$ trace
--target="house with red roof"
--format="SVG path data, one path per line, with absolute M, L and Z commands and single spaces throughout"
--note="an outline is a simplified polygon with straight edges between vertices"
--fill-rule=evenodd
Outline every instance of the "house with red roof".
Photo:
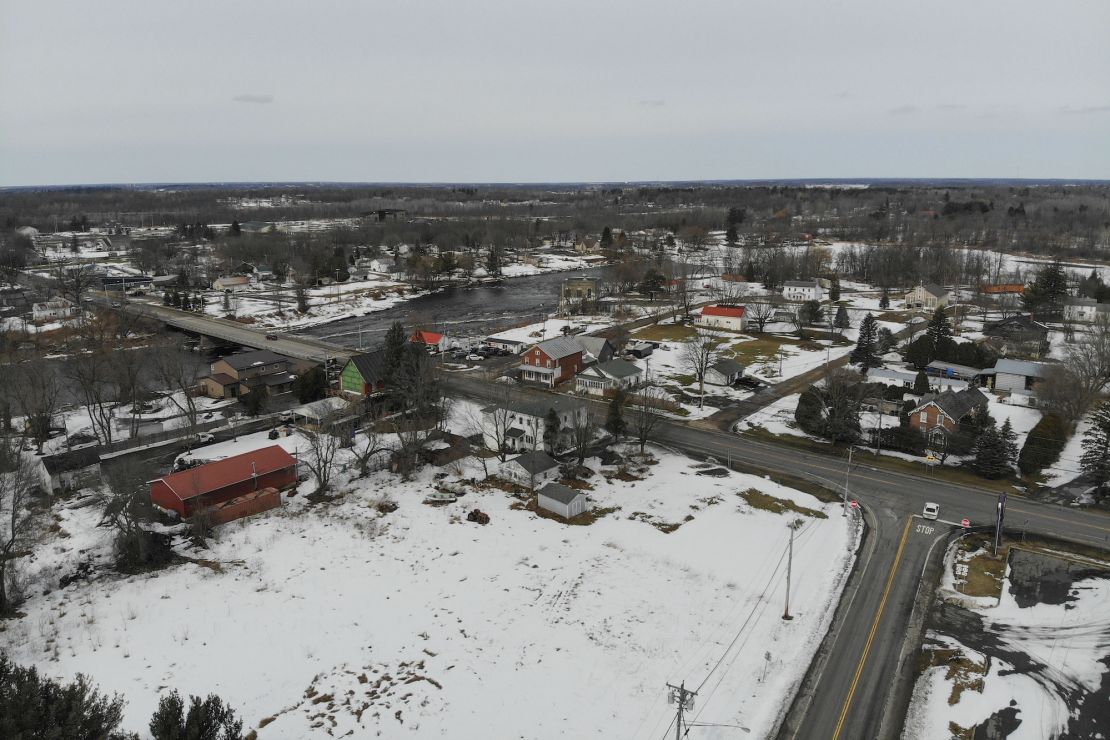
M 162 508 L 175 512 L 183 518 L 199 513 L 219 510 L 224 514 L 223 521 L 228 521 L 227 512 L 239 510 L 238 517 L 280 506 L 280 490 L 294 486 L 297 481 L 297 460 L 277 444 L 201 465 L 162 477 L 151 482 L 150 496 L 152 502 Z M 271 494 L 265 490 L 270 489 L 275 493 Z
M 704 306 L 699 316 L 695 318 L 695 324 L 702 327 L 725 329 L 737 331 L 745 331 L 747 326 L 745 306 L 720 305 Z
M 447 340 L 445 335 L 435 332 L 423 330 L 417 330 L 410 336 L 409 341 L 413 344 L 422 346 L 430 352 L 444 352 L 447 348 Z

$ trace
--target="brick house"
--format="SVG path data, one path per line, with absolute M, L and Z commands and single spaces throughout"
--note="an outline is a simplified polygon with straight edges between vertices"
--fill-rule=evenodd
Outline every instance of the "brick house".
M 942 446 L 949 435 L 957 430 L 959 423 L 976 409 L 986 408 L 989 399 L 977 388 L 970 388 L 960 391 L 945 391 L 939 394 L 926 394 L 919 405 L 910 413 L 910 424 L 926 435 L 931 445 Z
M 168 475 L 151 482 L 150 496 L 153 503 L 164 509 L 176 512 L 183 518 L 233 501 L 257 499 L 265 488 L 282 489 L 295 485 L 297 481 L 296 460 L 280 446 L 273 445 Z M 261 501 L 272 503 L 272 497 L 263 497 Z M 247 513 L 256 513 L 259 509 L 252 509 Z
M 574 338 L 558 337 L 540 343 L 530 348 L 524 353 L 520 367 L 522 380 L 541 384 L 552 388 L 574 377 L 584 368 L 583 348 Z

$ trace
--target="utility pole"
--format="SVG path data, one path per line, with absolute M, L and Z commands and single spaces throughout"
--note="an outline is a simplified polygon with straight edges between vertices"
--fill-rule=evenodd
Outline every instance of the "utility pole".
M 801 519 L 796 519 L 788 525 L 790 532 L 790 536 L 788 548 L 788 563 L 784 611 L 782 619 L 788 621 L 793 619 L 789 611 L 789 605 L 792 575 L 792 560 L 794 533 L 799 526 L 803 523 Z
M 668 702 L 677 704 L 675 727 L 675 740 L 681 740 L 683 735 L 684 717 L 684 712 L 693 710 L 694 702 L 694 698 L 698 692 L 686 690 L 683 683 L 679 686 L 675 686 L 671 684 L 667 684 L 669 691 Z

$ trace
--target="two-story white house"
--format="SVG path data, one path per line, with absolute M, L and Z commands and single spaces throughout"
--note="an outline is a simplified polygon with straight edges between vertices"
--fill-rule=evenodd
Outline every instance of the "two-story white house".
M 1110 303 L 1101 303 L 1092 298 L 1074 297 L 1066 300 L 1064 308 L 1064 319 L 1069 322 L 1090 323 L 1094 322 L 1099 315 L 1110 315 Z
M 812 300 L 820 301 L 824 299 L 824 292 L 819 280 L 798 281 L 786 281 L 783 286 L 782 294 L 784 299 L 791 301 L 795 301 L 802 302 Z
M 560 431 L 554 445 L 556 450 L 570 446 L 574 428 L 586 422 L 589 410 L 581 400 L 563 396 L 555 396 L 539 401 L 526 400 L 522 401 L 512 400 L 482 409 L 482 430 L 486 446 L 492 450 L 504 449 L 509 452 L 521 452 L 545 449 L 544 437 L 548 415 L 553 410 L 558 419 Z

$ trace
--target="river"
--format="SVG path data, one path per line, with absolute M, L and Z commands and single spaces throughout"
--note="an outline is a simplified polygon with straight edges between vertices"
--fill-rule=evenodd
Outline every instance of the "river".
M 362 349 L 370 349 L 380 345 L 390 325 L 398 320 L 409 330 L 419 328 L 442 332 L 453 338 L 477 338 L 530 321 L 540 321 L 544 314 L 554 313 L 559 301 L 559 286 L 567 276 L 599 276 L 603 268 L 591 268 L 570 272 L 553 272 L 507 279 L 499 285 L 453 288 L 415 298 L 391 308 L 356 317 L 341 319 L 301 330 L 295 333 L 322 339 L 348 348 L 359 348 L 360 336 Z

